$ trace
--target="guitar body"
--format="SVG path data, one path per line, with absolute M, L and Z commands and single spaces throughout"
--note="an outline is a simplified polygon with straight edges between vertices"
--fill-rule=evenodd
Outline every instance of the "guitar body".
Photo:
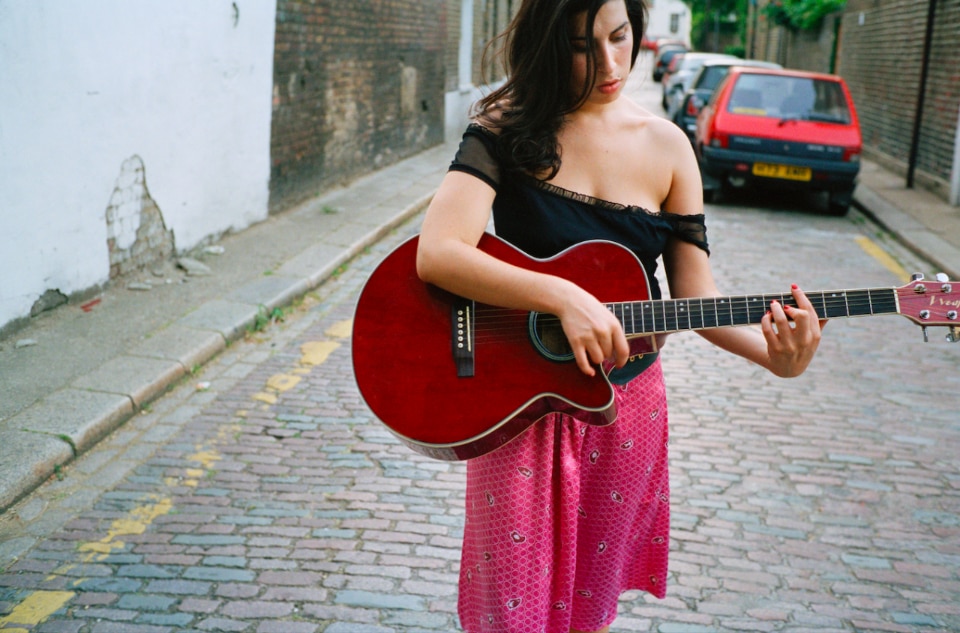
M 374 414 L 415 451 L 438 459 L 457 460 L 480 456 L 515 438 L 544 415 L 558 411 L 572 414 L 593 424 L 608 424 L 615 418 L 613 391 L 604 371 L 592 378 L 582 373 L 572 359 L 557 359 L 537 345 L 530 312 L 474 304 L 421 281 L 414 270 L 418 240 L 415 236 L 396 249 L 375 269 L 360 295 L 354 319 L 352 345 L 354 370 L 360 392 Z M 535 271 L 560 276 L 580 285 L 602 302 L 647 299 L 649 294 L 646 273 L 632 252 L 611 242 L 585 242 L 548 259 L 534 259 L 498 238 L 486 233 L 478 247 L 499 259 Z M 654 351 L 650 336 L 631 341 L 633 352 Z M 464 366 L 455 353 L 460 342 L 469 359 Z M 472 332 L 461 340 L 457 333 L 461 324 Z
M 418 239 L 414 237 L 395 249 L 374 271 L 361 293 L 355 314 L 352 344 L 354 370 L 360 393 L 376 416 L 414 450 L 437 459 L 460 460 L 482 455 L 507 443 L 550 412 L 561 412 L 598 425 L 611 423 L 616 415 L 607 362 L 594 378 L 585 375 L 576 366 L 557 316 L 477 304 L 420 281 L 415 270 Z M 640 261 L 625 247 L 606 241 L 586 241 L 548 259 L 533 258 L 491 234 L 484 234 L 478 248 L 509 264 L 571 280 L 605 304 L 623 327 L 633 355 L 655 352 L 658 337 L 674 332 L 759 324 L 772 301 L 798 307 L 791 293 L 649 300 L 648 279 Z M 950 329 L 945 340 L 960 343 L 960 284 L 942 275 L 926 282 L 920 274 L 903 287 L 805 292 L 819 319 L 899 314 L 924 327 L 944 326 Z

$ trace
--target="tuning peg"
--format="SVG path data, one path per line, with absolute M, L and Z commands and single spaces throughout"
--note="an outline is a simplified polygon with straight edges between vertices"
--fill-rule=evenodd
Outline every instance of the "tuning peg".
M 920 281 L 924 280 L 924 274 L 919 272 L 916 272 L 911 275 L 911 280 L 914 281 Z
M 949 276 L 946 274 L 941 272 L 936 274 L 936 280 L 941 283 L 945 283 L 949 281 Z
M 923 340 L 924 343 L 928 343 L 929 341 L 927 329 L 926 325 L 921 327 L 922 332 Z
M 946 336 L 946 341 L 948 342 L 955 343 L 960 342 L 960 332 L 958 332 L 958 328 L 955 326 L 951 326 L 947 335 Z

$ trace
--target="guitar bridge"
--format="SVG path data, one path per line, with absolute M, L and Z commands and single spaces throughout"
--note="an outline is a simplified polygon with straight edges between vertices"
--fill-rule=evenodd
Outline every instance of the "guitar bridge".
M 458 296 L 451 306 L 452 335 L 452 352 L 457 371 L 457 376 L 461 378 L 475 376 L 474 334 L 475 302 Z

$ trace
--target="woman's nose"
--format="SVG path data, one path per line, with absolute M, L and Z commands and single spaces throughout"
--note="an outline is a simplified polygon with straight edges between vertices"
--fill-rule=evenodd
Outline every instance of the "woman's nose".
M 597 62 L 599 71 L 606 72 L 615 68 L 615 51 L 614 47 L 608 44 L 600 47 Z

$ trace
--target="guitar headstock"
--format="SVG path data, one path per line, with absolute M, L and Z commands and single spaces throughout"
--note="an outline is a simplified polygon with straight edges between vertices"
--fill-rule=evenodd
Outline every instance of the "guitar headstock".
M 948 326 L 950 330 L 946 337 L 949 342 L 960 342 L 960 283 L 952 281 L 943 273 L 937 274 L 934 280 L 925 280 L 923 274 L 915 273 L 910 283 L 897 289 L 900 314 L 924 327 L 924 340 L 927 341 L 926 326 Z

